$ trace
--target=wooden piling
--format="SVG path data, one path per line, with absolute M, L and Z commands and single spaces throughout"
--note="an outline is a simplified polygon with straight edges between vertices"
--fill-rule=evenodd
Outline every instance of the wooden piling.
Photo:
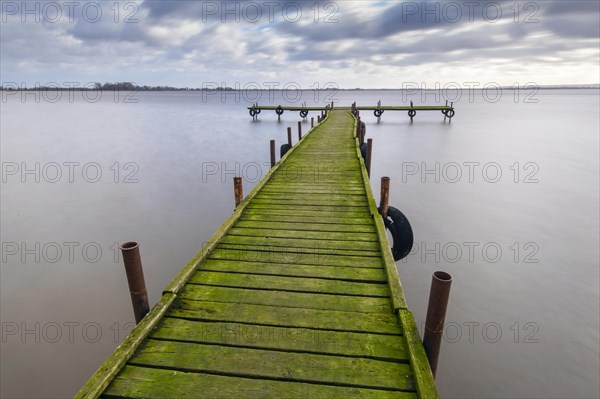
M 302 137 L 302 122 L 300 121 L 298 121 L 298 133 L 299 141 Z
M 447 116 L 447 110 L 442 112 L 444 112 L 444 123 L 446 122 Z M 448 106 L 448 100 L 445 101 L 445 106 Z
M 361 122 L 361 145 L 364 144 L 364 140 L 366 135 L 366 124 L 363 122 Z
M 240 177 L 234 177 L 234 189 L 235 203 L 236 209 L 243 200 L 243 193 L 242 178 Z
M 311 117 L 311 128 L 315 127 L 314 126 L 314 117 Z
M 370 178 L 371 167 L 372 149 L 373 139 L 369 138 L 367 141 L 366 158 L 365 162 L 368 175 Z
M 389 196 L 390 184 L 390 177 L 381 177 L 381 190 L 379 210 L 380 214 L 385 218 L 387 217 L 388 207 Z
M 128 283 L 136 323 L 139 323 L 149 311 L 149 304 L 143 271 L 138 243 L 134 242 L 127 242 L 120 245 L 121 252 L 123 257 Z
M 423 344 L 430 366 L 432 373 L 435 379 L 442 338 L 445 318 L 448 302 L 452 278 L 449 274 L 441 271 L 437 271 L 433 273 L 427 313 Z
M 270 155 L 271 167 L 274 167 L 276 162 L 275 153 L 276 155 L 275 148 L 276 144 L 275 140 L 270 140 Z
M 291 127 L 288 127 L 287 129 L 287 133 L 288 143 L 291 148 L 292 145 L 292 131 Z

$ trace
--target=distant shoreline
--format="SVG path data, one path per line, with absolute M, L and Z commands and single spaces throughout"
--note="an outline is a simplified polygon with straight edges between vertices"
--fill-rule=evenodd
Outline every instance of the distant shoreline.
M 12 92 L 35 91 L 89 91 L 93 92 L 100 91 L 135 91 L 158 92 L 171 92 L 175 91 L 194 92 L 217 92 L 221 91 L 234 92 L 246 92 L 250 91 L 261 92 L 305 91 L 322 91 L 326 92 L 335 91 L 428 91 L 451 90 L 486 90 L 486 88 L 478 87 L 456 87 L 420 88 L 416 87 L 412 88 L 354 88 L 350 89 L 346 88 L 337 88 L 333 87 L 329 88 L 313 89 L 298 88 L 282 89 L 236 89 L 228 87 L 220 88 L 178 88 L 174 87 L 162 88 L 144 88 L 143 86 L 102 88 L 38 86 L 40 87 L 20 87 L 16 88 L 8 87 L 0 87 L 0 91 Z M 600 89 L 600 84 L 564 86 L 555 86 L 526 84 L 519 87 L 509 86 L 492 86 L 488 89 L 517 90 L 529 89 L 548 90 L 581 90 Z

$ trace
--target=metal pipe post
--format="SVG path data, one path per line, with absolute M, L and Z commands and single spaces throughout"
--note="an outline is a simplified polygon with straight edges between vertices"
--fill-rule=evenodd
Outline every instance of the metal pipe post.
M 142 266 L 138 242 L 127 242 L 120 245 L 125 267 L 136 324 L 139 323 L 149 311 L 149 303 Z
M 452 278 L 447 272 L 437 271 L 433 273 L 427 313 L 423 344 L 427 356 L 429 361 L 432 373 L 435 378 L 443 333 L 444 324 L 447 307 L 452 280 Z

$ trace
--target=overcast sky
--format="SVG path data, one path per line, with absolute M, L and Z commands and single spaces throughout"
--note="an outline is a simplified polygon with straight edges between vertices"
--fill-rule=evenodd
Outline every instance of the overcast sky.
M 584 84 L 600 82 L 600 1 L 485 1 L 297 1 L 120 1 L 1 1 L 1 81 L 34 84 L 130 81 L 138 84 L 198 87 L 213 82 L 233 87 L 255 83 L 262 87 L 297 83 L 303 87 L 322 87 L 331 81 L 342 88 L 400 88 L 404 82 L 424 83 L 432 88 L 436 83 L 483 84 L 492 82 L 504 85 L 533 83 L 540 84 Z

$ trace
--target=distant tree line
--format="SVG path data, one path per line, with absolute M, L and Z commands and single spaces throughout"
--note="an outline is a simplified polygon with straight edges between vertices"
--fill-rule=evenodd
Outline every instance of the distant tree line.
M 88 91 L 185 91 L 222 90 L 227 91 L 235 89 L 230 87 L 192 88 L 187 87 L 182 88 L 167 86 L 147 86 L 149 85 L 140 86 L 131 82 L 117 82 L 113 83 L 107 82 L 103 84 L 97 82 L 92 84 L 90 83 L 80 86 L 74 83 L 69 82 L 62 85 L 55 83 L 43 85 L 37 85 L 33 87 L 27 87 L 23 85 L 12 84 L 8 85 L 5 81 L 4 86 L 0 85 L 0 90 L 13 91 L 39 91 L 37 90 L 50 91 L 79 90 Z

